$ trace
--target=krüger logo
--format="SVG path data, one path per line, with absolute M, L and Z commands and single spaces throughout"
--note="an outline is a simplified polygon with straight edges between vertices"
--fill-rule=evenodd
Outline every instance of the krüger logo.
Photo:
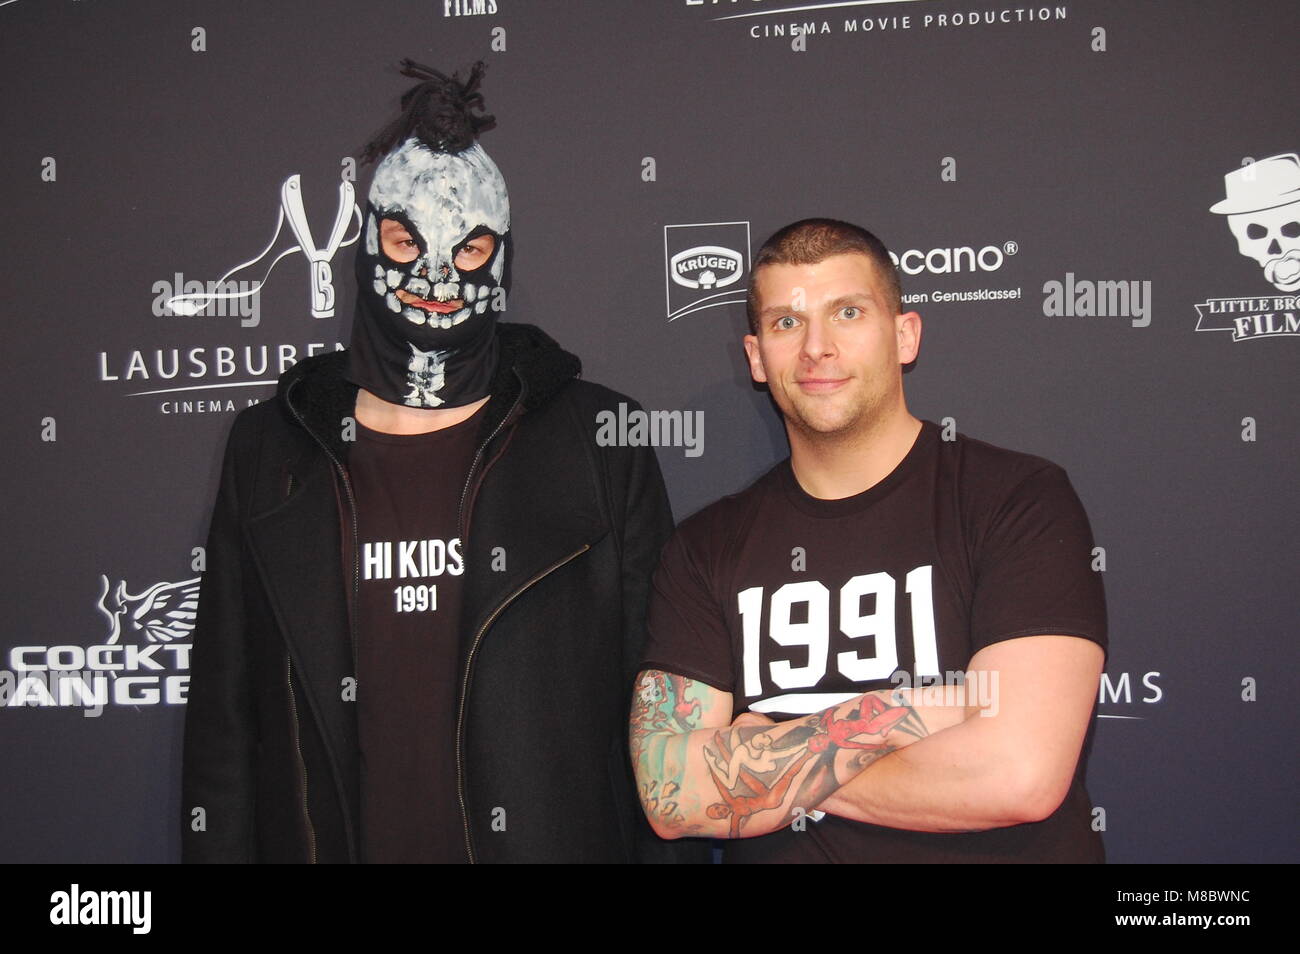
M 664 279 L 666 298 L 666 317 L 670 321 L 705 310 L 730 305 L 744 305 L 747 295 L 745 280 L 750 260 L 750 226 L 748 220 L 664 225 Z
M 675 283 L 691 289 L 708 289 L 725 287 L 734 283 L 741 277 L 744 269 L 744 259 L 738 252 L 719 246 L 699 246 L 679 252 L 670 260 L 670 274 Z

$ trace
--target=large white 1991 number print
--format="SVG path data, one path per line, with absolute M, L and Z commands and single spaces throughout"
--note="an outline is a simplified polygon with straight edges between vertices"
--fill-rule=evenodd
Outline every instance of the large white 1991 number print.
M 806 646 L 807 662 L 797 666 L 789 660 L 773 660 L 768 668 L 772 684 L 784 690 L 814 687 L 826 673 L 830 654 L 830 591 L 820 581 L 808 580 L 783 585 L 770 596 L 768 631 L 773 641 L 784 647 Z M 864 657 L 858 650 L 838 653 L 835 661 L 839 673 L 856 682 L 888 679 L 898 666 L 895 613 L 897 582 L 889 573 L 879 572 L 852 577 L 840 589 L 838 603 L 839 630 L 850 639 L 874 636 L 875 654 Z M 912 633 L 916 676 L 939 674 L 932 594 L 932 565 L 926 565 L 910 570 L 905 579 L 906 591 L 911 600 Z M 743 678 L 746 697 L 763 693 L 759 650 L 764 588 L 751 587 L 738 594 L 743 636 Z M 794 605 L 806 604 L 806 618 L 798 623 L 792 620 Z M 874 611 L 864 615 L 860 611 L 865 597 L 874 596 Z

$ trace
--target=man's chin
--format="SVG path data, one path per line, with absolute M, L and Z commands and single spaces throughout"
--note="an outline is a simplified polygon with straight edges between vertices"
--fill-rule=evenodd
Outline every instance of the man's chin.
M 853 437 L 862 427 L 857 419 L 811 419 L 802 417 L 786 420 L 810 440 L 825 443 L 833 443 L 839 440 Z
M 795 407 L 790 409 L 783 409 L 783 415 L 790 424 L 811 439 L 818 440 L 833 440 L 839 437 L 852 435 L 860 429 L 865 415 L 862 409 L 845 409 L 837 411 L 829 408 L 818 408 L 814 409 Z
M 777 401 L 778 406 L 788 424 L 812 441 L 831 442 L 841 439 L 852 439 L 866 430 L 870 429 L 878 408 L 864 402 L 824 401 L 813 400 L 807 401 L 796 400 L 787 404 Z

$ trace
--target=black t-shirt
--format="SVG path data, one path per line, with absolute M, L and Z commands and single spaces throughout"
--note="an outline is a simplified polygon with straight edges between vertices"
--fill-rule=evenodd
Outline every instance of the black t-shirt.
M 463 862 L 467 860 L 456 782 L 455 743 L 459 629 L 464 562 L 457 521 L 461 493 L 476 446 L 479 414 L 457 425 L 422 435 L 392 435 L 358 426 L 357 440 L 349 454 L 349 469 L 356 497 L 361 575 L 358 615 L 358 727 L 360 736 L 363 858 L 368 862 Z
M 965 669 L 978 649 L 1023 635 L 1075 635 L 1106 646 L 1105 604 L 1100 575 L 1091 569 L 1093 540 L 1086 515 L 1063 470 L 1049 462 L 960 436 L 945 442 L 937 425 L 925 421 L 915 444 L 893 472 L 862 494 L 838 500 L 817 500 L 801 489 L 787 459 L 740 494 L 719 501 L 684 522 L 666 548 L 655 582 L 649 618 L 650 638 L 643 667 L 685 675 L 733 694 L 735 712 L 759 711 L 779 720 L 822 710 L 861 693 Z M 726 844 L 724 860 L 750 862 L 1101 861 L 1100 836 L 1090 828 L 1090 808 L 1079 768 L 1063 805 L 1045 821 L 976 833 L 926 833 L 879 827 L 828 815 L 799 833 L 791 829 Z

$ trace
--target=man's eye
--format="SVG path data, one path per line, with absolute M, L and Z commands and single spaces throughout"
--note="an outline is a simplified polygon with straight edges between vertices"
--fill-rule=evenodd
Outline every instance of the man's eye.
M 860 310 L 854 306 L 847 306 L 841 310 L 841 317 L 848 319 L 856 319 L 860 314 Z
M 797 324 L 797 320 L 792 316 L 786 315 L 776 320 L 775 327 L 784 330 L 788 330 L 792 328 Z

